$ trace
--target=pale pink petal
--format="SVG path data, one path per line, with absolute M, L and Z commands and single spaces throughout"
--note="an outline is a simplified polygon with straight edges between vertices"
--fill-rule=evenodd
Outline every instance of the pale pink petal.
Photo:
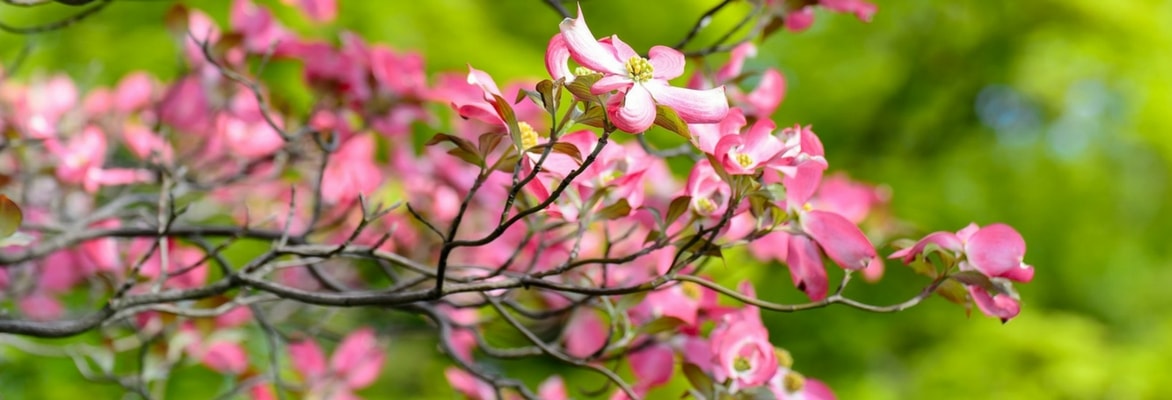
M 802 393 L 804 397 L 804 400 L 836 400 L 835 396 L 829 387 L 824 383 L 818 380 L 807 378 L 804 382 Z
M 607 106 L 607 111 L 612 123 L 621 130 L 631 133 L 641 133 L 652 127 L 656 114 L 655 105 L 649 92 L 641 85 L 633 85 L 629 91 L 624 94 L 621 93 L 612 97 Z
M 583 309 L 574 314 L 565 330 L 565 343 L 566 353 L 577 358 L 584 358 L 593 354 L 604 346 L 607 339 L 607 335 L 605 327 L 597 312 L 587 309 Z
M 891 254 L 888 258 L 901 258 L 905 264 L 910 263 L 915 260 L 916 257 L 923 252 L 927 245 L 931 244 L 935 244 L 943 249 L 958 252 L 962 251 L 963 245 L 960 239 L 955 233 L 940 231 L 929 234 L 915 244 L 914 246 L 902 249 Z
M 632 58 L 641 58 L 641 56 L 626 43 L 620 39 L 616 34 L 602 40 L 601 41 L 603 46 L 613 49 L 613 53 L 620 62 L 624 63 L 624 67 L 623 71 L 626 71 L 625 63 Z
M 648 388 L 659 386 L 668 382 L 671 378 L 674 367 L 674 353 L 670 347 L 660 344 L 656 344 L 630 354 L 628 358 L 634 375 L 641 386 Z
M 456 367 L 450 367 L 444 370 L 444 374 L 450 385 L 456 392 L 461 394 L 472 400 L 485 400 L 496 399 L 495 392 L 492 386 L 473 375 L 463 370 Z
M 470 65 L 468 66 L 469 72 L 467 78 L 467 83 L 477 86 L 484 91 L 484 99 L 490 102 L 496 101 L 491 95 L 502 96 L 501 92 L 492 78 L 485 72 L 474 68 Z
M 572 82 L 575 76 L 569 67 L 568 62 L 570 55 L 570 51 L 561 33 L 555 35 L 550 39 L 545 56 L 545 65 L 551 77 L 555 80 L 565 78 L 566 82 Z
M 624 64 L 625 60 L 619 60 L 612 49 L 608 49 L 598 42 L 586 23 L 579 7 L 578 17 L 574 19 L 566 18 L 560 23 L 560 30 L 572 57 L 579 64 L 595 71 L 613 74 L 625 74 L 626 72 Z
M 293 367 L 307 380 L 315 380 L 324 375 L 326 370 L 326 360 L 323 352 L 315 341 L 307 339 L 302 341 L 294 342 L 289 343 L 288 348 Z
M 673 87 L 661 80 L 651 80 L 642 84 L 651 94 L 655 102 L 669 107 L 676 111 L 685 122 L 692 123 L 713 123 L 718 122 L 725 118 L 729 111 L 728 103 L 723 86 L 714 89 L 700 90 Z
M 789 268 L 793 282 L 798 289 L 804 292 L 813 300 L 821 300 L 827 296 L 829 282 L 823 264 L 821 255 L 818 251 L 815 243 L 809 237 L 802 235 L 791 235 L 788 241 L 788 246 L 786 263 Z
M 598 80 L 591 88 L 591 92 L 595 94 L 602 94 L 617 90 L 623 90 L 631 87 L 635 82 L 628 77 L 623 75 L 608 75 Z
M 769 118 L 783 101 L 786 89 L 786 82 L 784 78 L 778 70 L 774 68 L 770 68 L 764 72 L 757 86 L 744 100 L 752 110 L 751 114 L 761 118 Z
M 1004 322 L 1018 315 L 1020 311 L 1020 302 L 1007 294 L 999 294 L 992 296 L 983 288 L 976 286 L 968 286 L 968 290 L 972 298 L 978 307 L 984 314 L 1001 319 Z
M 212 344 L 204 351 L 201 362 L 213 370 L 221 373 L 237 375 L 244 372 L 248 366 L 248 361 L 247 354 L 241 346 L 236 343 L 220 341 Z
M 830 10 L 839 12 L 854 13 L 861 21 L 870 22 L 873 16 L 877 11 L 877 6 L 869 2 L 862 0 L 819 0 L 820 4 Z
M 813 23 L 814 17 L 813 7 L 809 6 L 805 6 L 799 10 L 787 14 L 785 18 L 785 25 L 786 29 L 792 32 L 800 32 L 805 30 Z
M 653 46 L 649 52 L 649 61 L 653 68 L 653 78 L 669 80 L 681 76 L 684 71 L 685 59 L 682 53 L 672 48 L 664 46 Z
M 44 293 L 34 293 L 17 301 L 18 307 L 25 316 L 34 321 L 47 321 L 56 320 L 62 317 L 64 309 L 60 302 Z
M 373 330 L 369 328 L 364 328 L 353 332 L 345 338 L 335 351 L 330 363 L 331 368 L 337 373 L 345 377 L 346 382 L 350 388 L 361 388 L 373 383 L 380 373 L 385 355 L 379 346 Z
M 135 72 L 122 79 L 117 88 L 114 94 L 114 107 L 118 110 L 124 112 L 129 112 L 145 108 L 151 100 L 153 89 L 153 80 L 144 72 Z
M 782 182 L 786 190 L 786 199 L 789 208 L 801 208 L 806 204 L 816 191 L 821 181 L 823 173 L 827 167 L 824 162 L 812 161 L 814 162 L 804 162 L 795 167 L 793 176 L 783 176 Z
M 568 391 L 567 391 L 564 380 L 559 376 L 552 376 L 540 384 L 538 388 L 538 398 L 545 400 L 565 400 L 569 399 Z
M 1022 268 L 1022 263 L 1026 249 L 1024 239 L 1017 231 L 1005 224 L 993 224 L 980 228 L 965 244 L 965 250 L 969 263 L 979 271 L 990 277 L 999 277 L 1012 270 Z M 1028 275 L 1032 278 L 1032 273 Z
M 824 211 L 814 210 L 802 214 L 801 221 L 802 229 L 815 239 L 829 257 L 844 268 L 855 270 L 866 268 L 876 257 L 876 252 L 873 245 L 857 226 L 838 214 Z
M 745 42 L 734 47 L 730 54 L 728 62 L 718 70 L 715 76 L 716 82 L 722 83 L 726 83 L 732 80 L 741 74 L 745 59 L 756 55 L 757 51 L 756 47 L 750 42 Z

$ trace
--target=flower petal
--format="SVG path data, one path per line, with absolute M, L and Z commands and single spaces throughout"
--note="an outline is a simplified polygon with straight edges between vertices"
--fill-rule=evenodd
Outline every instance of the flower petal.
M 718 122 L 725 118 L 729 111 L 728 101 L 723 86 L 717 88 L 705 90 L 696 90 L 669 86 L 665 80 L 654 79 L 642 84 L 650 93 L 657 103 L 670 107 L 677 112 L 684 121 L 690 123 L 713 123 Z
M 824 299 L 828 291 L 828 279 L 821 257 L 814 242 L 809 237 L 802 235 L 789 235 L 786 264 L 789 268 L 795 286 L 807 294 L 810 299 L 816 301 Z
M 654 121 L 656 114 L 655 105 L 650 94 L 642 85 L 633 85 L 629 91 L 612 97 L 607 107 L 607 111 L 613 124 L 621 130 L 632 133 L 641 133 L 650 128 Z
M 817 210 L 813 210 L 803 214 L 800 221 L 802 229 L 815 239 L 830 258 L 844 268 L 855 270 L 866 268 L 876 257 L 876 252 L 873 245 L 857 226 L 838 214 Z
M 591 92 L 598 95 L 617 90 L 624 90 L 631 87 L 634 82 L 628 77 L 624 75 L 607 75 L 597 81 L 591 88 Z
M 578 17 L 574 19 L 566 18 L 560 23 L 560 30 L 568 48 L 571 56 L 576 62 L 592 70 L 614 74 L 626 74 L 623 62 L 619 60 L 614 52 L 610 51 L 598 42 L 588 27 L 579 7 Z
M 685 59 L 682 53 L 672 48 L 664 46 L 653 46 L 649 52 L 649 61 L 653 68 L 653 78 L 671 80 L 683 74 L 684 70 Z
M 567 83 L 572 82 L 575 76 L 569 68 L 568 61 L 571 55 L 563 35 L 559 33 L 554 35 L 550 40 L 546 50 L 545 61 L 546 67 L 551 77 L 555 80 L 564 78 Z
M 976 286 L 968 286 L 968 290 L 974 302 L 983 313 L 990 316 L 998 318 L 1005 322 L 1019 314 L 1020 310 L 1020 302 L 1009 295 L 1003 293 L 992 296 L 983 288 Z
M 760 80 L 756 89 L 746 96 L 743 100 L 750 109 L 752 114 L 760 118 L 768 118 L 779 106 L 784 98 L 786 87 L 786 81 L 779 71 L 774 68 L 770 68 L 764 72 Z
M 965 250 L 969 263 L 979 271 L 990 277 L 1001 277 L 1015 269 L 1023 269 L 1023 260 L 1026 249 L 1024 239 L 1017 231 L 1005 224 L 993 224 L 984 227 L 977 231 L 965 244 Z M 1014 274 L 1023 277 L 1027 276 L 1023 274 Z M 1032 272 L 1027 277 L 1032 278 Z

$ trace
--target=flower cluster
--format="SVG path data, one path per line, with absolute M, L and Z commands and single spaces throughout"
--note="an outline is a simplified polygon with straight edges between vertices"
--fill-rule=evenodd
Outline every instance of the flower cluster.
M 803 376 L 763 323 L 761 310 L 796 310 L 836 304 L 886 311 L 845 298 L 842 291 L 855 273 L 874 283 L 885 271 L 879 250 L 894 232 L 886 208 L 889 192 L 832 172 L 826 150 L 811 125 L 775 123 L 771 115 L 781 106 L 787 81 L 776 68 L 746 72 L 743 63 L 757 51 L 749 41 L 732 47 L 725 65 L 687 70 L 684 52 L 662 45 L 639 54 L 617 36 L 595 37 L 582 14 L 563 20 L 546 47 L 549 79 L 506 82 L 476 68 L 427 76 L 422 56 L 367 42 L 348 31 L 330 39 L 301 36 L 252 0 L 232 0 L 227 27 L 198 10 L 176 6 L 168 15 L 188 67 L 169 83 L 139 71 L 110 87 L 83 88 L 63 74 L 0 85 L 0 278 L 0 303 L 13 318 L 0 319 L 0 332 L 69 337 L 104 325 L 103 335 L 129 332 L 152 340 L 143 353 L 143 385 L 162 385 L 172 368 L 185 362 L 223 375 L 254 397 L 354 398 L 378 381 L 398 317 L 382 318 L 390 311 L 427 319 L 440 347 L 455 363 L 443 373 L 455 391 L 470 398 L 568 398 L 576 384 L 552 373 L 535 391 L 486 367 L 486 358 L 549 357 L 601 373 L 614 384 L 613 398 L 638 398 L 684 379 L 696 398 L 769 395 L 779 399 L 833 399 L 825 384 Z M 1021 235 L 1005 224 L 933 233 L 891 255 L 934 279 L 915 303 L 936 292 L 1005 321 L 1019 314 L 1021 303 L 1011 284 L 1033 279 Z M 725 287 L 728 277 L 710 266 L 736 251 L 783 265 L 810 303 L 784 306 L 759 299 L 751 282 Z M 766 18 L 781 18 L 792 31 L 806 28 L 815 4 L 869 20 L 875 9 L 864 1 L 764 2 Z M 266 86 L 259 65 L 295 64 L 311 103 L 298 105 Z M 330 0 L 290 1 L 314 24 L 331 23 L 339 10 Z M 337 318 L 328 307 L 364 307 L 379 315 L 378 323 Z M 660 129 L 683 137 L 671 152 L 658 148 Z M 605 365 L 623 359 L 636 379 L 629 384 Z M 263 358 L 246 340 L 261 334 L 270 348 Z M 495 338 L 509 333 L 528 344 L 507 347 Z M 837 292 L 830 291 L 833 275 L 844 276 Z

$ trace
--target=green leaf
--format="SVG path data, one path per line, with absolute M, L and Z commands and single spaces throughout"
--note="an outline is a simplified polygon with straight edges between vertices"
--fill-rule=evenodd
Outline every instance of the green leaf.
M 578 76 L 568 85 L 566 87 L 574 96 L 579 101 L 590 103 L 601 103 L 601 102 L 598 96 L 592 93 L 591 88 L 598 80 L 602 78 L 602 74 L 590 74 L 588 75 Z
M 561 91 L 557 83 L 547 79 L 540 82 L 536 85 L 536 92 L 541 102 L 541 104 L 548 113 L 552 115 L 556 113 L 560 100 Z
M 714 391 L 715 386 L 713 381 L 701 368 L 694 364 L 688 363 L 682 363 L 681 368 L 683 373 L 689 382 L 693 387 L 707 398 L 710 398 Z
M 450 149 L 447 153 L 467 162 L 476 165 L 483 167 L 484 165 L 484 160 L 478 154 L 466 151 L 465 149 L 458 147 L 456 148 Z
M 981 287 L 989 291 L 995 291 L 993 283 L 987 276 L 977 271 L 960 271 L 950 275 L 949 278 L 966 285 Z
M 671 332 L 676 330 L 680 327 L 686 325 L 686 322 L 676 317 L 665 317 L 661 317 L 639 327 L 639 332 L 649 335 L 652 335 L 663 332 Z
M 457 147 L 448 151 L 448 154 L 455 156 L 473 164 L 484 167 L 484 160 L 476 146 L 466 139 L 459 137 L 442 133 L 437 133 L 424 145 L 429 146 L 436 145 L 440 143 L 447 142 L 454 144 Z
M 646 236 L 643 242 L 644 244 L 656 241 L 664 235 L 658 230 L 650 230 Z
M 632 210 L 627 200 L 624 198 L 604 208 L 596 213 L 597 218 L 604 220 L 610 220 L 623 217 L 628 216 Z
M 605 112 L 604 107 L 591 103 L 586 103 L 585 110 L 574 122 L 598 128 L 604 128 Z
M 669 206 L 665 220 L 665 228 L 670 226 L 681 216 L 688 210 L 692 197 L 690 196 L 679 196 L 672 200 Z
M 509 152 L 511 153 L 505 156 L 497 162 L 496 166 L 496 170 L 507 173 L 513 173 L 517 165 L 518 160 L 521 159 L 519 155 Z
M 641 292 L 638 292 L 622 296 L 616 304 L 616 309 L 621 312 L 624 312 L 640 304 L 646 298 L 650 291 L 645 291 Z
M 581 153 L 577 146 L 570 143 L 564 142 L 558 142 L 553 144 L 553 152 L 558 153 L 564 154 L 569 156 L 580 164 L 584 161 Z
M 482 157 L 486 157 L 499 146 L 506 134 L 502 132 L 487 132 L 478 137 L 478 150 Z
M 769 388 L 765 386 L 758 386 L 754 387 L 748 387 L 742 389 L 735 394 L 734 398 L 738 400 L 777 400 L 777 398 Z
M 686 123 L 681 119 L 676 111 L 667 106 L 659 105 L 655 108 L 657 112 L 654 123 L 656 125 L 673 132 L 687 139 L 691 140 L 691 133 Z
M 967 305 L 969 301 L 967 291 L 962 284 L 957 281 L 949 280 L 938 286 L 935 292 L 942 297 L 951 302 L 958 304 Z
M 22 224 L 23 214 L 19 206 L 5 195 L 0 194 L 0 238 L 6 238 L 13 235 Z

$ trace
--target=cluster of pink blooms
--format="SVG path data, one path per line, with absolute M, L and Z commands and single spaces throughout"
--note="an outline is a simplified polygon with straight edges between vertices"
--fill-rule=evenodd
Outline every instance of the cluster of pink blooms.
M 824 259 L 873 281 L 883 275 L 883 261 L 872 242 L 889 234 L 882 212 L 889 195 L 882 189 L 825 172 L 829 165 L 822 143 L 809 125 L 778 126 L 770 118 L 784 97 L 785 80 L 776 69 L 745 73 L 741 66 L 756 50 L 749 42 L 734 48 L 727 63 L 711 73 L 695 72 L 681 88 L 670 81 L 685 75 L 685 55 L 670 47 L 654 46 L 644 56 L 615 36 L 596 38 L 581 15 L 564 20 L 548 44 L 546 64 L 556 91 L 585 82 L 586 92 L 576 91 L 571 124 L 549 117 L 562 104 L 542 104 L 531 80 L 498 86 L 484 70 L 439 74 L 429 81 L 422 58 L 342 33 L 338 43 L 304 38 L 283 27 L 270 11 L 247 0 L 233 0 L 227 32 L 198 10 L 187 10 L 182 46 L 190 68 L 171 84 L 144 73 L 132 73 L 114 87 L 81 90 L 65 75 L 46 76 L 27 84 L 0 82 L 0 129 L 25 141 L 21 152 L 0 152 L 0 171 L 6 176 L 27 175 L 35 178 L 0 188 L 22 202 L 26 225 L 48 228 L 29 232 L 34 247 L 60 226 L 95 230 L 153 226 L 103 211 L 103 199 L 168 184 L 193 197 L 184 223 L 211 225 L 226 218 L 249 228 L 313 232 L 323 243 L 367 245 L 425 263 L 436 263 L 443 243 L 406 211 L 390 213 L 350 238 L 363 219 L 358 200 L 405 201 L 422 218 L 447 231 L 447 222 L 460 218 L 457 241 L 496 237 L 484 245 L 454 248 L 446 260 L 454 277 L 490 281 L 521 273 L 565 285 L 624 288 L 674 273 L 703 273 L 701 265 L 675 265 L 678 246 L 655 238 L 677 238 L 702 226 L 724 225 L 712 242 L 728 247 L 743 243 L 755 258 L 785 263 L 795 286 L 815 302 L 828 298 L 830 285 Z M 727 394 L 766 389 L 779 399 L 833 399 L 823 383 L 801 376 L 788 352 L 774 345 L 756 307 L 718 303 L 718 292 L 692 282 L 671 282 L 628 307 L 576 307 L 556 343 L 566 355 L 593 363 L 625 349 L 637 396 L 666 384 L 682 371 L 698 371 Z M 184 240 L 98 236 L 73 247 L 0 269 L 0 301 L 13 301 L 24 318 L 47 321 L 70 315 L 63 296 L 102 279 L 138 279 L 131 293 L 201 287 L 217 274 L 204 249 Z M 927 262 L 934 251 L 956 260 L 942 269 L 973 275 L 962 281 L 981 312 L 1007 321 L 1021 309 L 1010 282 L 1029 282 L 1033 275 L 1020 234 L 1004 224 L 934 233 L 890 256 L 909 264 Z M 314 339 L 294 340 L 286 349 L 306 397 L 347 399 L 378 379 L 384 356 L 373 329 L 360 329 L 344 337 L 329 359 Z M 173 351 L 216 371 L 245 378 L 259 374 L 241 342 L 252 316 L 245 306 L 214 318 L 182 320 L 176 329 L 184 338 Z M 258 92 L 223 71 L 245 71 L 260 58 L 300 63 L 315 102 L 307 113 L 275 107 L 263 86 Z M 675 179 L 665 161 L 627 136 L 608 143 L 593 126 L 641 134 L 671 117 L 681 120 L 698 157 L 685 182 Z M 446 306 L 442 312 L 459 325 L 450 336 L 454 357 L 475 364 L 477 323 L 485 309 Z M 453 388 L 470 398 L 495 399 L 497 389 L 464 369 L 452 367 L 445 373 Z M 519 291 L 508 294 L 551 309 L 569 308 L 580 298 L 552 291 Z M 785 27 L 798 32 L 811 24 L 813 4 L 790 10 L 787 2 L 768 0 L 769 11 L 787 15 Z M 307 291 L 323 289 L 305 268 L 284 268 L 271 273 L 274 282 Z M 296 3 L 312 21 L 329 22 L 338 13 L 333 0 L 303 0 Z M 870 19 L 875 6 L 859 0 L 821 0 L 821 7 Z M 519 204 L 551 203 L 530 222 L 501 225 L 518 210 L 501 210 L 516 197 Z M 168 329 L 175 317 L 155 311 L 137 314 L 137 327 L 150 333 Z M 357 289 L 369 286 L 345 261 L 327 260 L 335 279 Z M 565 382 L 555 375 L 538 388 L 540 399 L 569 398 Z M 418 127 L 446 127 L 442 136 L 420 151 L 412 144 Z M 326 164 L 304 151 L 315 143 L 307 131 L 332 149 Z M 576 260 L 618 257 L 636 253 L 621 267 L 604 263 L 575 267 Z M 480 296 L 463 292 L 445 297 L 448 305 L 476 304 Z M 621 340 L 611 331 L 617 326 L 668 326 L 658 330 L 631 329 Z M 519 193 L 510 193 L 516 175 L 534 175 Z M 224 49 L 206 45 L 237 34 L 242 40 Z M 271 386 L 262 384 L 252 389 L 255 398 L 274 398 Z M 604 110 L 604 122 L 587 122 L 591 104 Z M 736 87 L 745 75 L 759 76 L 753 88 Z M 754 298 L 754 286 L 743 281 L 738 292 Z M 28 246 L 11 246 L 0 251 L 18 255 Z M 687 207 L 669 220 L 673 203 Z

